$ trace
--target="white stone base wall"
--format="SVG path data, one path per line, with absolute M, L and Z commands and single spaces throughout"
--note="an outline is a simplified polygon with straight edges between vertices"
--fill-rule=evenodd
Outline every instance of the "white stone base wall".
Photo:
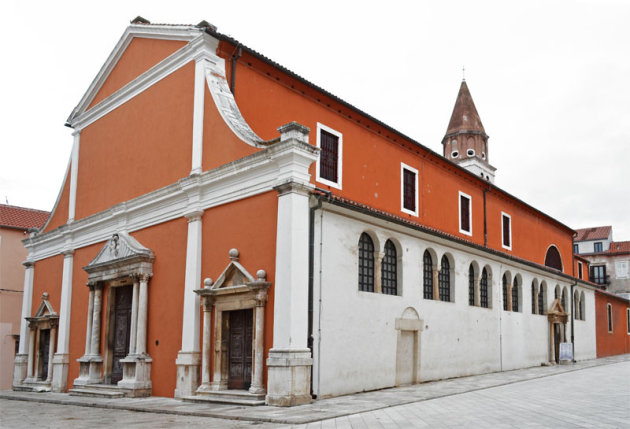
M 502 258 L 489 253 L 343 209 L 327 206 L 330 210 L 316 211 L 315 231 L 313 298 L 314 313 L 313 334 L 313 391 L 319 398 L 395 386 L 398 332 L 394 323 L 408 307 L 414 308 L 424 328 L 419 334 L 418 380 L 426 381 L 541 365 L 549 360 L 549 323 L 546 315 L 531 314 L 531 283 L 534 278 L 547 284 L 547 307 L 553 302 L 555 286 L 567 287 L 569 307 L 565 312 L 570 313 L 570 281 L 562 277 Z M 381 251 L 387 239 L 393 239 L 398 245 L 399 275 L 399 296 L 358 291 L 358 239 L 365 230 L 378 239 L 374 243 L 376 252 Z M 451 303 L 423 299 L 423 273 L 422 254 L 429 247 L 437 253 L 438 261 L 446 252 L 455 261 Z M 471 307 L 468 300 L 468 270 L 473 259 L 480 267 L 487 266 L 491 271 L 491 308 Z M 576 321 L 576 360 L 595 357 L 594 299 L 592 290 L 583 289 L 586 296 L 586 321 Z M 522 279 L 519 312 L 503 311 L 501 277 L 506 270 Z M 570 338 L 570 316 L 567 325 L 567 342 Z

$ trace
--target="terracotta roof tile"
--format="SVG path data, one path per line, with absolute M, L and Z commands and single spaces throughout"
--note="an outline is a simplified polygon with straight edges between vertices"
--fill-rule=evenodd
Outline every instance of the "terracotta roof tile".
M 613 226 L 598 226 L 600 227 L 595 227 L 579 229 L 576 230 L 577 234 L 575 241 L 582 241 L 602 239 L 607 239 L 610 235 Z
M 629 252 L 630 254 L 630 241 L 623 241 L 619 242 L 612 242 L 608 251 L 610 253 L 622 253 Z
M 23 229 L 36 228 L 40 228 L 44 225 L 48 218 L 50 213 L 45 211 L 8 205 L 0 204 L 0 226 Z

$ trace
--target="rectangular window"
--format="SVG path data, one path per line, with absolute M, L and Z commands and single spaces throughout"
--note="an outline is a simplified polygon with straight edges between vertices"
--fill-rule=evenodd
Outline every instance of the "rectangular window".
M 630 308 L 627 308 L 626 312 L 627 320 L 627 334 L 630 335 Z
M 316 167 L 317 173 L 316 181 L 322 183 L 341 190 L 342 178 L 342 153 L 343 141 L 342 134 L 318 122 L 317 127 L 317 147 L 320 148 L 320 152 Z
M 573 253 L 575 254 L 579 254 L 579 246 L 578 244 L 574 244 L 573 247 Z
M 511 250 L 512 249 L 511 238 L 511 216 L 506 213 L 502 212 L 502 247 L 506 249 Z
M 594 252 L 602 252 L 602 242 L 595 242 L 594 245 Z
M 459 231 L 464 234 L 472 236 L 471 207 L 471 198 L 469 195 L 465 194 L 460 191 L 459 194 Z
M 611 304 L 607 304 L 607 313 L 608 329 L 609 333 L 612 333 L 613 332 L 612 313 L 612 308 Z
M 605 265 L 600 265 L 598 266 L 591 266 L 590 279 L 591 282 L 599 284 L 605 284 L 606 280 L 606 269 Z
M 583 278 L 583 266 L 581 262 L 579 262 L 577 263 L 578 267 L 578 278 L 581 279 Z
M 415 169 L 401 162 L 401 211 L 418 217 L 418 170 Z

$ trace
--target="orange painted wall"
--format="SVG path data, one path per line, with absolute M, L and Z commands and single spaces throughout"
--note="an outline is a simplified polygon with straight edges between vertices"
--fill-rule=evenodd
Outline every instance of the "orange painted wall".
M 42 301 L 41 297 L 45 291 L 49 293 L 49 301 L 55 311 L 59 313 L 60 309 L 61 287 L 62 281 L 63 259 L 63 255 L 58 255 L 38 261 L 35 264 L 33 283 L 32 305 L 31 316 L 34 316 Z
M 628 334 L 627 315 L 627 309 L 630 308 L 630 302 L 605 294 L 596 291 L 595 295 L 596 333 L 596 343 L 597 357 L 602 357 L 620 354 L 630 353 L 630 335 Z M 608 331 L 607 304 L 611 304 L 612 308 L 612 315 L 613 329 L 612 333 Z
M 66 224 L 68 219 L 69 196 L 70 180 L 69 171 L 66 175 L 65 180 L 62 184 L 61 194 L 47 225 L 43 232 L 47 232 L 55 229 L 62 225 Z
M 436 229 L 480 245 L 484 245 L 483 206 L 483 190 L 487 187 L 487 183 L 460 171 L 437 155 L 419 147 L 320 93 L 245 53 L 238 62 L 236 72 L 235 97 L 243 116 L 257 134 L 266 139 L 277 136 L 276 127 L 291 121 L 296 121 L 310 128 L 310 143 L 316 145 L 317 121 L 343 134 L 343 158 L 342 191 L 315 181 L 315 163 L 311 168 L 312 181 L 315 185 L 347 198 Z M 488 193 L 488 247 L 502 252 L 500 216 L 502 210 L 512 215 L 513 250 L 509 254 L 543 264 L 548 246 L 554 243 L 560 251 L 565 272 L 571 273 L 571 231 L 544 217 L 495 189 Z M 401 162 L 419 170 L 419 217 L 408 215 L 401 211 Z M 459 190 L 472 197 L 472 237 L 459 232 Z M 221 43 L 220 54 L 227 59 L 233 50 L 232 45 Z M 228 65 L 228 80 L 230 76 L 229 60 Z
M 203 216 L 202 246 L 203 250 L 202 263 L 202 278 L 210 277 L 216 281 L 230 261 L 228 254 L 230 249 L 237 248 L 240 254 L 239 262 L 254 276 L 259 269 L 266 270 L 268 282 L 274 283 L 276 246 L 277 192 L 272 191 L 244 200 L 220 206 L 206 211 Z M 268 293 L 268 299 L 265 309 L 265 357 L 273 343 L 273 313 L 274 291 L 272 285 Z M 267 370 L 263 371 L 265 384 Z
M 170 55 L 186 44 L 184 41 L 178 41 L 142 38 L 134 38 L 130 43 L 112 70 L 102 86 L 90 104 L 88 109 L 95 105 Z
M 173 183 L 189 174 L 191 168 L 192 138 L 193 88 L 194 65 L 190 63 L 165 78 L 123 105 L 81 131 L 77 192 L 76 218 L 79 219 L 101 211 L 111 206 Z

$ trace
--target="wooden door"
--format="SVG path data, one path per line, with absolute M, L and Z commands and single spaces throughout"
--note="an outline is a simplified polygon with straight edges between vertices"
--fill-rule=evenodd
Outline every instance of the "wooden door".
M 253 313 L 250 308 L 249 310 L 229 311 L 229 332 L 228 336 L 229 350 L 228 389 L 248 389 L 251 384 L 252 358 L 252 339 Z
M 557 323 L 554 323 L 554 359 L 556 363 L 559 363 L 559 350 L 561 339 L 561 325 Z
M 50 340 L 50 329 L 40 329 L 39 332 L 39 367 L 38 378 L 42 380 L 46 380 L 48 375 L 49 352 Z
M 133 287 L 130 285 L 115 288 L 114 297 L 114 328 L 113 351 L 113 356 L 111 378 L 111 384 L 115 384 L 123 378 L 123 364 L 119 360 L 126 357 L 129 351 L 132 299 Z

